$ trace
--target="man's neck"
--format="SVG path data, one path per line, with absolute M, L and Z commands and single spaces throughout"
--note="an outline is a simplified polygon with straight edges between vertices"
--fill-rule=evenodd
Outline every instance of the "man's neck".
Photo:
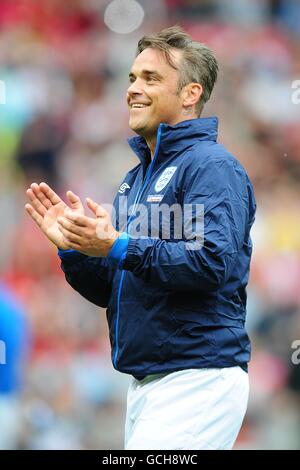
M 146 141 L 151 153 L 151 160 L 153 160 L 155 152 L 156 147 L 157 139 L 156 135 L 151 138 L 147 139 L 146 137 Z

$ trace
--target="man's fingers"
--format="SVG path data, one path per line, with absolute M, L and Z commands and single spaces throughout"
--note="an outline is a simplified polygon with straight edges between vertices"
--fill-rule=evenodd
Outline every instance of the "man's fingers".
M 57 221 L 60 227 L 62 227 L 72 233 L 77 235 L 81 237 L 84 236 L 84 232 L 80 226 L 75 223 L 64 217 L 58 217 Z
M 38 184 L 36 183 L 32 183 L 30 187 L 36 197 L 46 209 L 48 209 L 52 207 L 53 205 L 49 199 L 45 195 L 41 190 Z
M 33 207 L 38 213 L 40 215 L 41 215 L 43 218 L 47 211 L 44 205 L 41 204 L 41 203 L 34 194 L 32 190 L 33 189 L 28 189 L 26 192 L 27 195 L 30 200 Z
M 42 227 L 43 219 L 43 218 L 30 204 L 26 204 L 25 207 L 26 212 L 28 213 L 40 228 Z
M 92 212 L 96 215 L 97 211 L 97 206 L 98 206 L 94 201 L 89 198 L 86 198 L 86 201 L 88 206 Z
M 82 239 L 81 237 L 66 229 L 63 226 L 59 225 L 59 229 L 60 231 L 63 235 L 67 242 L 75 243 L 79 246 L 81 245 Z
M 80 199 L 76 194 L 69 190 L 66 194 L 72 208 L 76 210 L 83 210 L 83 205 Z
M 68 239 L 64 238 L 64 242 L 66 247 L 68 248 L 66 249 L 73 249 L 79 251 L 83 250 L 82 249 L 81 245 L 78 244 L 67 240 Z
M 87 204 L 88 206 L 94 214 L 98 217 L 103 217 L 107 215 L 107 213 L 105 209 L 100 205 L 96 203 L 96 202 L 89 198 L 86 198 Z
M 87 227 L 90 226 L 91 219 L 83 215 L 77 213 L 70 210 L 68 210 L 64 212 L 65 218 L 66 218 L 73 222 L 79 226 L 83 227 Z
M 44 182 L 43 182 L 39 184 L 39 188 L 40 190 L 52 204 L 53 205 L 55 205 L 61 202 L 62 202 L 61 198 L 51 189 L 49 185 L 48 185 Z
M 73 242 L 67 238 L 63 235 L 63 236 L 63 240 L 65 245 L 68 249 L 73 249 L 79 251 L 82 249 L 81 245 L 78 243 Z M 61 232 L 63 234 L 63 228 L 59 226 L 59 229 Z

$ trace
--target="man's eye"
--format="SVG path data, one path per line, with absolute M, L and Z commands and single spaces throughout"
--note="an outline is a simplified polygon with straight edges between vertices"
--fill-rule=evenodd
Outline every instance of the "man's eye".
M 148 77 L 147 80 L 148 83 L 149 81 L 151 82 L 155 81 L 153 82 L 157 81 L 157 77 L 156 79 L 153 75 L 152 77 Z

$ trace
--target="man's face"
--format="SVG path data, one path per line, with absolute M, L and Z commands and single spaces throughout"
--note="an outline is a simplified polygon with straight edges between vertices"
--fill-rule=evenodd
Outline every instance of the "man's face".
M 161 122 L 174 125 L 183 120 L 182 113 L 182 101 L 181 94 L 177 94 L 178 76 L 178 71 L 171 67 L 168 63 L 164 55 L 161 51 L 151 48 L 147 48 L 138 55 L 134 62 L 129 76 L 131 84 L 128 89 L 127 94 L 127 101 L 130 113 L 129 120 L 129 126 L 138 134 L 146 138 L 150 138 L 156 135 L 157 129 Z M 172 50 L 172 58 L 178 64 L 181 57 L 181 51 Z

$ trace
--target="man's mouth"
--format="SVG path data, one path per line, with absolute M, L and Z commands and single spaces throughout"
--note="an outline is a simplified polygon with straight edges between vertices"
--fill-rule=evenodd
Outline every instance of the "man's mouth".
M 149 104 L 135 103 L 134 103 L 130 105 L 130 109 L 141 109 L 149 106 Z

